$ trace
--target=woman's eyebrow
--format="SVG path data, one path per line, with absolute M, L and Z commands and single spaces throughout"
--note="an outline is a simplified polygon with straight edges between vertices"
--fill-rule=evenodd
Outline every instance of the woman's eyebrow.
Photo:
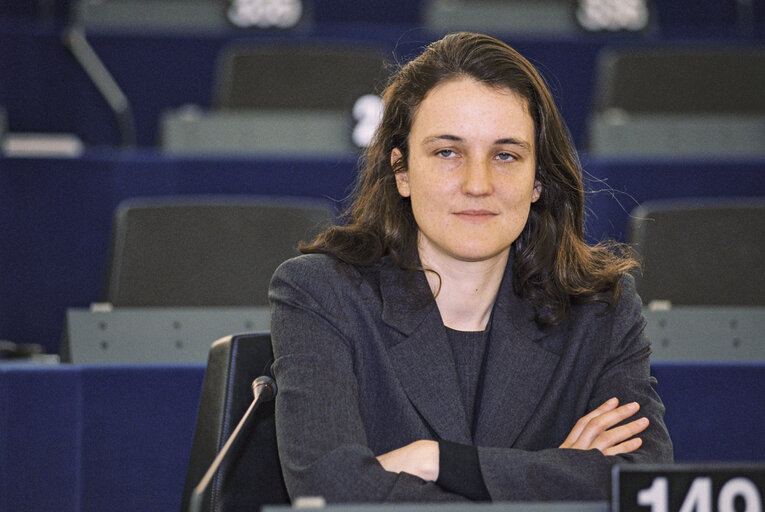
M 448 141 L 457 142 L 464 142 L 464 138 L 454 135 L 445 134 L 441 135 L 435 135 L 426 137 L 423 141 L 423 143 L 428 144 L 444 140 Z
M 524 140 L 512 137 L 501 138 L 494 141 L 493 145 L 516 145 L 523 149 L 530 151 L 532 147 L 531 143 Z M 464 142 L 463 138 L 458 136 L 448 134 L 429 136 L 427 136 L 422 143 L 428 144 L 440 141 Z
M 494 142 L 495 145 L 516 145 L 526 150 L 531 150 L 532 146 L 530 143 L 522 139 L 512 138 L 502 138 L 504 139 L 499 139 Z

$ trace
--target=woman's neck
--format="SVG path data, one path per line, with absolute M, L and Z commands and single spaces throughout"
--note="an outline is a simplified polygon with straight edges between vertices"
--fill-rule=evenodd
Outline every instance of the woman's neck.
M 426 276 L 433 292 L 436 296 L 436 302 L 444 324 L 450 328 L 462 331 L 480 331 L 486 328 L 504 274 L 508 259 L 508 252 L 489 260 L 477 262 L 460 261 L 452 258 L 442 258 L 432 254 L 423 254 L 421 250 L 420 257 L 424 268 L 436 271 L 438 276 L 431 272 L 426 272 Z

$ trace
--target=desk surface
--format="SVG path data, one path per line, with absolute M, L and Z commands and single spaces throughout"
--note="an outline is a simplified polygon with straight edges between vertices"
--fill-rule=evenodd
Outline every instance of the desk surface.
M 313 510 L 317 512 L 464 512 L 609 512 L 609 503 L 604 502 L 550 502 L 540 503 L 518 502 L 479 503 L 457 504 L 430 503 L 422 504 L 357 504 L 327 505 L 323 507 L 314 509 L 308 508 L 301 509 L 288 506 L 266 506 L 262 508 L 262 512 L 286 512 L 298 510 Z

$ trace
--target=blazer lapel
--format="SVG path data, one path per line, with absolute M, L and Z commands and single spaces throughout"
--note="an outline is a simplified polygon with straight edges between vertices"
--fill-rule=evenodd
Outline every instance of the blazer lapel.
M 511 447 L 535 410 L 547 387 L 559 360 L 559 356 L 542 348 L 539 340 L 547 334 L 537 328 L 532 307 L 515 294 L 512 283 L 512 260 L 510 260 L 493 309 L 490 336 L 483 371 L 482 391 L 478 405 L 475 439 L 477 444 L 489 443 L 493 446 Z
M 404 336 L 387 349 L 390 359 L 405 393 L 417 411 L 439 438 L 462 443 L 471 443 L 470 429 L 463 405 L 452 352 L 441 317 L 423 272 L 403 271 L 393 266 L 385 266 L 380 273 L 380 285 L 383 301 L 382 320 Z

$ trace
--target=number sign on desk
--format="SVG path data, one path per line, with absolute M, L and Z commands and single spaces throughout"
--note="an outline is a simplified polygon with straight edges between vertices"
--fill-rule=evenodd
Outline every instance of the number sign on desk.
M 679 465 L 646 465 L 618 466 L 614 468 L 613 479 L 612 512 L 762 512 L 765 483 L 765 464 L 745 464 L 739 465 L 719 464 Z

